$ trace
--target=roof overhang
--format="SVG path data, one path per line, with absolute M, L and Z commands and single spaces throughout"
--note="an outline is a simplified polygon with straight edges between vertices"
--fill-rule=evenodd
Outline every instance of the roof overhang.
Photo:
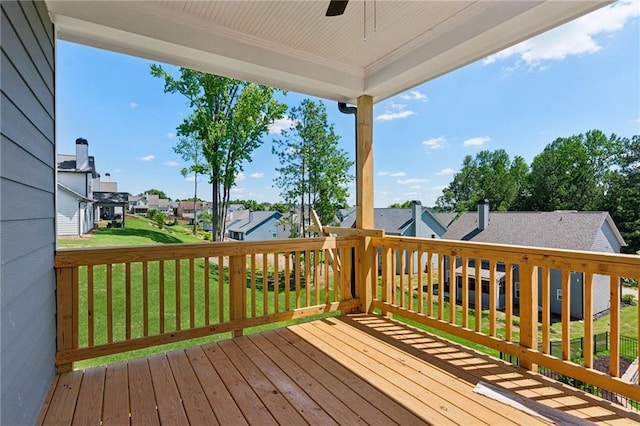
M 598 0 L 542 1 L 425 1 L 379 0 L 366 2 L 351 0 L 344 15 L 330 18 L 324 16 L 329 0 L 279 1 L 261 0 L 208 1 L 69 1 L 47 0 L 47 5 L 59 38 L 79 43 L 249 81 L 338 101 L 354 102 L 357 97 L 364 94 L 372 96 L 375 103 L 555 27 L 610 3 Z

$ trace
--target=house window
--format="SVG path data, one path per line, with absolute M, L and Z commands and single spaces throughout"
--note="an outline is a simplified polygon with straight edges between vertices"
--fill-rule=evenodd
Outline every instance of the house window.
M 558 301 L 562 301 L 562 289 L 557 289 L 556 293 L 557 291 L 556 297 Z

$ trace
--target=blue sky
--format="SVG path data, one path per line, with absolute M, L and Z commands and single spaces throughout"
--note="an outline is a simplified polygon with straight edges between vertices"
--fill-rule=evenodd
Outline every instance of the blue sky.
M 375 206 L 380 207 L 410 199 L 420 199 L 424 205 L 432 205 L 460 166 L 465 155 L 474 155 L 482 149 L 505 149 L 511 156 L 522 155 L 528 163 L 554 139 L 597 129 L 627 137 L 640 133 L 640 1 L 622 1 L 380 103 L 374 106 L 374 128 Z M 163 81 L 149 75 L 149 61 L 58 40 L 57 45 L 57 153 L 73 154 L 75 138 L 83 137 L 89 140 L 89 153 L 95 157 L 97 170 L 104 177 L 108 172 L 120 191 L 136 194 L 150 188 L 161 189 L 174 199 L 193 196 L 193 177 L 184 179 L 179 171 L 185 164 L 172 148 L 176 143 L 175 128 L 189 112 L 185 99 L 179 95 L 163 94 Z M 279 200 L 279 189 L 272 185 L 278 160 L 271 153 L 272 139 L 279 136 L 274 133 L 264 136 L 264 143 L 238 177 L 232 197 L 274 202 Z M 341 146 L 354 158 L 354 116 L 341 114 L 334 101 L 325 101 L 330 119 L 341 138 Z M 298 105 L 307 96 L 291 92 L 281 99 L 291 106 Z M 211 200 L 211 187 L 203 179 L 199 185 L 199 197 Z M 166 65 L 169 72 L 177 72 L 177 67 Z M 350 203 L 354 201 L 355 192 L 352 185 Z

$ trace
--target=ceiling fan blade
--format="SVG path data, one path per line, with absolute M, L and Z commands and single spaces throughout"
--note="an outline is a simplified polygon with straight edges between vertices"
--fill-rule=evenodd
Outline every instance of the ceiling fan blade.
M 346 8 L 348 1 L 349 0 L 331 0 L 330 2 L 325 16 L 329 17 L 334 16 L 338 16 L 343 14 Z

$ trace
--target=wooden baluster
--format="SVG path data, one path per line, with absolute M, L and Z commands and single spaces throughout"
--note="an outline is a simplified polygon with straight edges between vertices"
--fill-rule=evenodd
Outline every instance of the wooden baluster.
M 165 264 L 164 260 L 160 260 L 159 263 L 159 325 L 159 332 L 162 334 L 165 330 L 165 297 L 164 293 L 165 287 Z
M 311 287 L 310 283 L 311 279 L 310 268 L 310 251 L 306 250 L 304 255 L 304 259 L 305 281 L 305 306 L 307 307 L 311 306 Z
M 324 291 L 325 295 L 324 302 L 326 304 L 330 303 L 330 250 L 325 248 L 324 253 L 324 257 L 323 261 L 324 269 Z M 288 311 L 288 305 L 287 308 Z
M 610 343 L 609 347 L 610 355 L 609 372 L 612 377 L 620 377 L 620 306 L 621 291 L 620 284 L 620 278 L 616 276 L 610 276 Z
M 94 265 L 87 265 L 87 294 L 88 328 L 88 346 L 90 347 L 94 346 L 95 332 L 95 323 L 94 319 L 95 315 L 94 306 Z
M 149 303 L 148 268 L 148 262 L 143 260 L 142 264 L 142 268 L 143 280 L 142 285 L 143 307 L 142 305 L 143 313 L 143 336 L 149 336 Z
M 505 335 L 504 340 L 508 342 L 512 340 L 513 322 L 513 281 L 512 264 L 505 261 L 505 331 Z
M 284 252 L 285 260 L 285 275 L 284 279 L 285 291 L 285 311 L 289 311 L 291 309 L 290 300 L 290 286 L 291 282 L 290 277 L 291 270 L 290 261 L 290 252 Z
M 295 262 L 294 266 L 295 282 L 295 308 L 300 308 L 301 304 L 300 302 L 301 294 L 301 288 L 300 257 L 300 252 L 296 250 L 295 255 Z
M 218 320 L 220 324 L 224 322 L 225 309 L 224 296 L 224 256 L 218 256 Z
M 418 256 L 417 275 L 417 287 L 418 309 L 419 314 L 424 312 L 424 300 L 423 285 L 424 287 L 423 278 L 423 261 L 425 253 L 421 251 L 416 252 Z
M 273 274 L 274 280 L 274 312 L 277 313 L 280 311 L 279 302 L 279 267 L 278 269 L 279 263 L 279 253 L 275 251 L 273 255 L 274 259 L 274 270 Z
M 131 315 L 131 264 L 127 262 L 125 265 L 125 339 L 130 341 L 131 337 L 131 330 L 132 326 Z
M 400 260 L 400 265 L 398 273 L 399 273 L 399 295 L 400 299 L 399 306 L 402 307 L 406 307 L 405 300 L 405 272 L 406 264 L 405 260 L 406 252 L 405 250 L 399 250 Z
M 339 249 L 334 249 L 334 260 L 332 265 L 333 273 L 333 302 L 337 302 L 340 298 L 340 291 L 342 283 L 341 278 L 341 272 L 342 268 L 338 266 L 338 261 L 340 258 Z
M 74 293 L 77 294 L 78 274 L 78 267 L 65 267 L 56 269 L 57 279 L 56 288 L 57 310 L 57 352 L 68 350 L 75 349 L 73 333 L 75 328 L 74 323 L 77 323 L 77 318 L 74 314 L 75 299 Z M 59 374 L 71 371 L 73 367 L 73 362 L 57 364 L 57 370 Z
M 113 288 L 112 290 L 113 282 L 113 264 L 107 264 L 106 267 L 106 299 L 106 303 L 107 331 L 107 339 L 108 343 L 113 343 L 113 317 L 112 319 L 113 311 Z
M 427 316 L 433 317 L 433 274 L 432 269 L 433 257 L 433 253 L 429 252 L 427 256 L 427 283 L 428 288 L 427 299 Z M 438 254 L 439 258 L 441 256 Z
M 468 258 L 463 255 L 462 260 L 461 288 L 462 310 L 462 328 L 468 328 L 469 303 L 468 274 Z M 456 278 L 455 284 L 457 287 L 457 276 Z
M 541 267 L 541 274 L 542 278 L 541 283 L 542 288 L 541 292 L 542 326 L 543 330 L 542 343 L 543 348 L 542 352 L 548 354 L 550 351 L 550 335 L 549 331 L 551 326 L 551 322 L 550 315 L 551 315 L 550 302 L 551 293 L 550 286 L 550 271 L 548 267 Z
M 444 320 L 444 292 L 445 262 L 444 255 L 440 254 L 439 258 L 438 279 L 438 320 Z
M 482 301 L 482 269 L 481 267 L 482 263 L 482 259 L 478 258 L 475 258 L 475 268 L 474 266 L 475 272 L 474 292 L 475 300 L 475 331 L 481 334 L 482 330 L 482 312 L 483 308 Z
M 257 292 L 256 285 L 256 256 L 253 252 L 251 255 L 251 315 L 254 319 L 256 316 L 256 296 Z
M 205 306 L 204 307 L 205 325 L 210 325 L 211 318 L 210 317 L 210 262 L 208 257 L 203 258 L 204 266 L 204 302 Z
M 181 330 L 181 276 L 180 259 L 175 259 L 174 263 L 175 267 L 174 284 L 175 282 L 175 330 Z
M 195 310 L 196 312 L 195 305 L 195 258 L 189 258 L 189 312 L 190 316 L 189 318 L 190 324 L 190 328 L 195 328 Z
M 262 253 L 262 260 L 263 258 L 262 266 L 263 288 L 263 306 L 262 315 L 268 315 L 268 306 L 269 286 L 269 282 L 268 259 L 268 253 Z
M 562 269 L 561 274 L 561 290 L 562 294 L 561 307 L 561 330 L 562 352 L 562 358 L 565 360 L 570 360 L 571 356 L 570 339 L 571 341 L 570 330 L 570 291 L 571 275 L 569 271 L 565 269 Z
M 497 296 L 496 287 L 496 264 L 493 260 L 489 260 L 489 325 L 489 336 L 496 336 L 496 300 Z
M 407 250 L 408 258 L 408 272 L 407 276 L 408 290 L 407 294 L 408 300 L 408 308 L 410 311 L 414 311 L 413 294 L 413 257 L 415 252 L 412 250 Z
M 315 304 L 318 305 L 320 304 L 320 280 L 319 271 L 320 265 L 319 261 L 320 251 L 315 251 L 314 249 L 313 254 L 313 263 L 314 277 L 315 299 Z
M 449 321 L 452 325 L 456 323 L 456 305 L 457 301 L 456 288 L 456 268 L 457 258 L 455 255 L 451 255 L 449 265 Z
M 584 338 L 583 361 L 586 368 L 593 368 L 593 288 L 593 273 L 584 273 L 584 299 L 583 297 L 584 304 L 583 320 L 584 324 Z M 543 330 L 546 328 L 543 322 Z

